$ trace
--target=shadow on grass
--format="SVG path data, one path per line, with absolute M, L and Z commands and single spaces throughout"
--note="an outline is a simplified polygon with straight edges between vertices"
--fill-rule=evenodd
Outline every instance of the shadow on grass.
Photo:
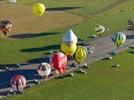
M 42 57 L 33 59 L 26 61 L 29 63 L 40 63 L 45 62 L 50 63 L 50 57 L 49 56 L 47 57 Z
M 17 75 L 21 75 L 25 76 L 27 81 L 37 79 L 41 79 L 41 78 L 38 74 L 36 69 L 26 70 L 22 70 L 24 69 L 20 70 L 14 70 L 2 72 L 0 74 L 0 88 L 2 89 L 10 87 L 10 81 L 13 76 Z
M 134 35 L 126 35 L 126 38 L 129 39 L 134 39 Z
M 65 74 L 67 75 L 63 75 L 55 78 L 56 79 L 62 79 L 71 77 L 70 74 Z
M 0 69 L 5 69 L 6 67 L 13 68 L 11 67 L 16 67 L 16 64 L 0 64 Z
M 70 10 L 82 8 L 84 7 L 54 7 L 52 8 L 46 8 L 46 11 L 61 11 Z
M 129 52 L 127 53 L 134 54 L 134 50 L 129 50 L 131 51 L 127 51 Z
M 60 44 L 52 44 L 54 45 L 50 45 L 43 47 L 31 48 L 19 50 L 22 52 L 35 52 L 49 50 L 53 50 L 60 49 Z
M 53 35 L 60 34 L 60 32 L 44 32 L 42 33 L 28 33 L 20 34 L 16 34 L 9 36 L 9 38 L 20 39 L 28 38 L 39 37 L 44 36 Z

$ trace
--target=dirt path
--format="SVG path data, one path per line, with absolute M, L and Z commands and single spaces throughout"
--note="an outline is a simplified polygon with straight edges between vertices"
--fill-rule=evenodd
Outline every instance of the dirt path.
M 36 16 L 32 13 L 32 7 L 28 6 L 27 6 L 16 4 L 15 5 L 9 4 L 2 2 L 0 5 L 0 20 L 6 19 L 10 20 L 13 24 L 13 26 L 12 30 L 9 35 L 18 34 L 30 34 L 29 37 L 33 35 L 32 34 L 36 33 L 40 33 L 45 32 L 50 30 L 54 30 L 60 28 L 61 28 L 74 24 L 78 23 L 84 20 L 86 18 L 76 15 L 72 14 L 62 11 L 46 11 L 44 15 L 40 17 Z

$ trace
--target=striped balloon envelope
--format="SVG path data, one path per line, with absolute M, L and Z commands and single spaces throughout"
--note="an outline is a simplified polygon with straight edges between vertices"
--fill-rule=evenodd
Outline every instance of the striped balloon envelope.
M 24 76 L 20 75 L 17 75 L 13 76 L 10 82 L 10 83 L 14 90 L 18 92 L 22 92 L 24 88 L 26 85 L 26 78 Z
M 115 44 L 117 47 L 118 48 L 125 43 L 126 39 L 126 35 L 125 34 L 121 32 L 118 32 L 114 34 L 112 38 L 112 40 Z
M 87 55 L 87 49 L 85 47 L 79 46 L 78 46 L 73 56 L 74 56 L 74 59 L 79 63 L 83 62 L 85 59 Z

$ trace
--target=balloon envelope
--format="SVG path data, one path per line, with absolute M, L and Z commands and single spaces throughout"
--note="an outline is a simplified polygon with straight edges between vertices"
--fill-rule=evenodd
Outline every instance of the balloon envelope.
M 63 37 L 63 41 L 66 42 L 75 43 L 76 44 L 78 40 L 77 37 L 71 29 L 70 30 L 66 32 L 66 33 Z
M 16 75 L 13 77 L 12 78 L 10 82 L 11 85 L 15 90 L 20 92 L 23 91 L 23 90 L 26 85 L 26 80 L 24 76 L 20 75 Z
M 9 0 L 9 2 L 14 3 L 18 2 L 16 1 L 18 0 Z
M 74 59 L 79 63 L 85 60 L 87 53 L 87 49 L 84 47 L 81 46 L 77 47 L 77 48 L 74 54 Z
M 33 8 L 32 6 L 33 10 L 33 13 L 38 16 L 42 16 L 45 12 L 45 5 L 41 3 L 37 3 L 33 4 Z
M 62 43 L 61 46 L 61 51 L 65 53 L 67 55 L 71 56 L 75 53 L 76 49 L 76 47 L 77 47 L 75 43 Z
M 12 23 L 8 20 L 1 20 L 0 23 L 0 30 L 4 31 L 8 31 L 6 32 L 11 31 L 12 25 Z
M 112 38 L 112 40 L 115 44 L 117 47 L 118 47 L 124 44 L 126 40 L 126 35 L 125 34 L 121 32 L 118 32 L 114 34 Z
M 65 71 L 66 66 L 67 62 L 67 57 L 64 53 L 60 52 L 56 53 L 52 56 L 52 58 L 51 62 L 53 66 L 56 70 L 57 72 L 58 70 L 58 74 L 60 74 L 64 71 Z
M 105 32 L 105 27 L 101 25 L 97 25 L 95 28 L 95 32 L 98 34 L 101 34 Z
M 40 64 L 37 69 L 39 75 L 43 77 L 46 76 L 48 76 L 51 72 L 51 68 L 50 64 L 49 64 L 45 62 L 44 62 Z

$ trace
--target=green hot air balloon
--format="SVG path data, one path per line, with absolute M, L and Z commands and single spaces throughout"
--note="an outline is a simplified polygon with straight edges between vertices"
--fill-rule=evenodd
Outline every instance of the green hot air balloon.
M 115 44 L 117 47 L 117 49 L 122 45 L 125 43 L 126 39 L 126 35 L 125 34 L 121 32 L 118 32 L 114 34 L 112 38 L 112 40 Z

